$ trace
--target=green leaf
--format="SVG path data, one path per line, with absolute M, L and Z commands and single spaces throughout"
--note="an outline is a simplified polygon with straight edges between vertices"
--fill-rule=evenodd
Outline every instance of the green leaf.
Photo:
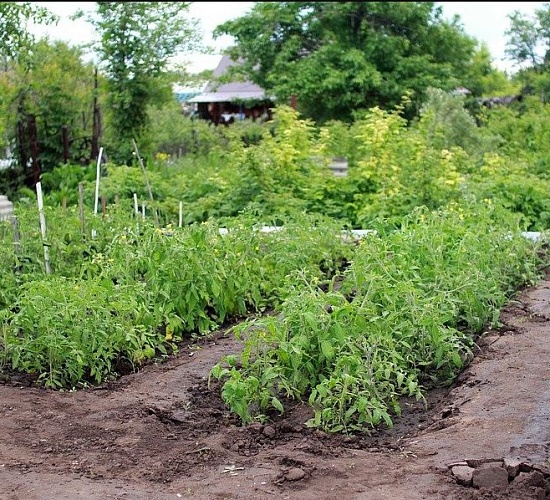
M 277 397 L 272 397 L 271 402 L 272 406 L 279 411 L 281 415 L 284 413 L 284 408 L 282 404 Z
M 321 343 L 321 350 L 324 356 L 327 360 L 331 360 L 333 358 L 334 354 L 334 350 L 333 350 L 331 342 L 330 342 L 326 340 L 322 340 Z

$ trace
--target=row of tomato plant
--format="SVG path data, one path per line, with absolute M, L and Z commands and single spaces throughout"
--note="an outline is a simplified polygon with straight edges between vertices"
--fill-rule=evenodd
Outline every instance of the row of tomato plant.
M 123 210 L 110 212 L 109 216 L 89 216 L 85 234 L 76 209 L 68 209 L 65 214 L 51 207 L 46 209 L 49 231 L 46 243 L 49 247 L 52 273 L 44 274 L 42 259 L 42 240 L 38 232 L 34 207 L 18 209 L 21 238 L 17 247 L 11 239 L 9 222 L 3 225 L 1 280 L 2 288 L 0 366 L 33 374 L 46 386 L 59 388 L 80 387 L 89 383 L 99 383 L 114 376 L 121 360 L 129 361 L 136 366 L 150 358 L 177 350 L 178 341 L 189 335 L 203 335 L 216 329 L 225 322 L 274 306 L 286 292 L 281 286 L 287 274 L 300 267 L 311 278 L 321 279 L 339 266 L 349 252 L 350 246 L 340 238 L 340 228 L 331 220 L 302 216 L 301 220 L 289 221 L 276 234 L 263 232 L 253 217 L 244 214 L 229 223 L 227 234 L 221 235 L 217 224 L 212 221 L 178 228 L 170 226 L 159 228 L 150 221 L 130 216 Z M 95 238 L 89 237 L 93 228 Z
M 0 226 L 0 368 L 29 372 L 50 388 L 80 387 L 115 377 L 122 359 L 138 366 L 150 358 L 175 351 L 184 335 L 208 333 L 228 321 L 273 307 L 279 314 L 244 322 L 234 331 L 246 341 L 244 353 L 224 359 L 211 373 L 223 382 L 222 396 L 244 422 L 268 418 L 272 410 L 284 411 L 289 399 L 308 399 L 315 411 L 310 424 L 334 431 L 347 431 L 392 422 L 401 394 L 422 398 L 426 386 L 450 381 L 471 355 L 476 333 L 489 321 L 495 321 L 499 308 L 516 288 L 535 280 L 541 264 L 538 245 L 520 236 L 520 229 L 544 229 L 548 218 L 546 176 L 534 174 L 523 155 L 500 156 L 488 143 L 475 154 L 447 144 L 432 146 L 429 122 L 411 128 L 396 114 L 375 109 L 351 126 L 316 130 L 289 109 L 279 109 L 273 135 L 269 130 L 256 147 L 230 140 L 218 166 L 177 171 L 150 172 L 163 225 L 174 216 L 183 202 L 185 228 L 160 227 L 132 215 L 132 193 L 146 194 L 139 169 L 108 166 L 101 193 L 122 199 L 119 205 L 110 205 L 105 217 L 87 214 L 85 229 L 74 206 L 62 214 L 60 208 L 45 207 L 52 275 L 44 275 L 43 248 L 34 204 L 16 206 L 22 239 L 15 247 L 9 222 Z M 329 151 L 349 157 L 349 177 L 336 180 L 318 162 L 330 158 Z M 378 229 L 356 246 L 340 238 L 341 226 L 324 214 L 350 226 Z M 282 232 L 261 233 L 254 207 L 285 227 Z M 78 190 L 73 186 L 65 192 L 48 192 L 47 199 L 75 197 Z M 223 238 L 218 234 L 219 216 L 231 217 L 223 223 L 231 229 Z M 95 189 L 93 174 L 85 184 L 88 195 Z M 485 201 L 469 206 L 469 196 Z M 295 216 L 296 211 L 321 214 Z M 58 174 L 66 179 L 67 167 Z M 351 264 L 340 272 L 343 261 Z M 340 139 L 333 134 L 341 128 Z
M 287 279 L 288 294 L 280 308 L 280 314 L 250 319 L 234 327 L 233 333 L 244 340 L 245 348 L 240 355 L 228 355 L 212 369 L 210 378 L 223 381 L 222 396 L 231 409 L 245 422 L 268 419 L 274 410 L 283 413 L 293 401 L 307 400 L 315 412 L 308 424 L 333 432 L 348 432 L 372 428 L 381 423 L 391 426 L 393 416 L 401 412 L 399 401 L 402 396 L 424 398 L 426 388 L 451 382 L 472 355 L 476 336 L 485 326 L 497 324 L 500 309 L 518 288 L 538 281 L 541 270 L 540 243 L 525 238 L 518 229 L 517 221 L 506 211 L 487 204 L 453 205 L 433 213 L 419 208 L 404 219 L 398 230 L 380 222 L 376 232 L 363 239 L 354 251 L 350 265 L 326 287 L 320 286 L 298 271 Z

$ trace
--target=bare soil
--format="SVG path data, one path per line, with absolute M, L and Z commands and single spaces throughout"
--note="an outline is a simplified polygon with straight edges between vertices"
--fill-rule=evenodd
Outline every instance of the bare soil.
M 347 437 L 308 429 L 304 424 L 311 415 L 307 406 L 299 405 L 269 425 L 253 424 L 244 428 L 226 409 L 216 386 L 207 387 L 209 369 L 225 354 L 239 351 L 239 343 L 222 332 L 211 338 L 183 347 L 178 355 L 103 386 L 72 392 L 57 392 L 36 387 L 31 381 L 12 377 L 0 383 L 0 498 L 5 500 L 114 499 L 162 500 L 179 498 L 264 500 L 281 499 L 319 500 L 444 499 L 531 499 L 550 498 L 550 471 L 547 460 L 550 455 L 550 280 L 524 291 L 501 312 L 501 328 L 483 333 L 474 359 L 451 387 L 434 390 L 427 395 L 428 409 L 413 401 L 403 401 L 404 412 L 391 430 L 382 429 L 371 435 Z

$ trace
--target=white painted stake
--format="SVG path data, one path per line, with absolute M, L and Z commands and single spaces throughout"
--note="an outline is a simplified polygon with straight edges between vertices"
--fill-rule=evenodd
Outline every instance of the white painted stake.
M 99 189 L 101 170 L 101 161 L 103 150 L 102 146 L 99 151 L 97 162 L 96 173 L 95 199 L 94 206 L 94 215 L 97 215 L 98 211 L 99 199 Z M 92 229 L 91 235 L 93 240 L 96 237 L 97 233 L 95 229 Z
M 49 246 L 46 241 L 46 224 L 43 206 L 43 199 L 41 186 L 41 182 L 37 182 L 36 186 L 37 198 L 39 213 L 40 226 L 43 246 L 45 266 L 46 274 L 51 274 L 50 262 L 49 253 Z
M 99 188 L 101 169 L 101 161 L 103 149 L 103 147 L 101 147 L 99 151 L 97 162 L 96 173 L 95 199 L 94 210 L 94 214 L 97 214 L 98 210 L 99 196 Z
M 142 217 L 144 221 L 145 219 L 145 203 L 142 203 Z
M 135 214 L 138 215 L 139 215 L 139 210 L 137 194 L 135 192 L 133 195 L 134 200 L 134 204 Z
M 183 204 L 181 200 L 179 203 L 179 225 L 180 229 L 182 227 L 183 217 Z

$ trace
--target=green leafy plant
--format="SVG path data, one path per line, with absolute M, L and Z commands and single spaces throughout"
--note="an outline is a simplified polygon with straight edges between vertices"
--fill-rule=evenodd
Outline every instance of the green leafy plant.
M 140 293 L 136 287 L 117 287 L 104 281 L 94 280 L 79 281 L 60 277 L 53 277 L 24 285 L 14 311 L 6 315 L 3 340 L 3 364 L 9 363 L 11 368 L 35 375 L 38 381 L 51 388 L 66 388 L 77 387 L 87 383 L 99 383 L 113 376 L 117 370 L 117 363 L 123 359 L 136 365 L 155 355 L 157 342 L 155 330 L 148 320 L 150 314 L 141 307 L 135 296 Z
M 471 358 L 475 336 L 488 323 L 495 324 L 500 309 L 518 285 L 536 282 L 541 268 L 536 245 L 520 234 L 517 224 L 504 209 L 491 206 L 451 206 L 437 213 L 420 208 L 405 218 L 398 229 L 380 221 L 376 233 L 366 236 L 355 249 L 351 261 L 338 280 L 338 291 L 332 286 L 326 291 L 307 274 L 299 273 L 299 280 L 288 277 L 284 287 L 291 291 L 282 303 L 278 315 L 246 321 L 232 330 L 245 342 L 241 356 L 222 360 L 212 369 L 211 376 L 223 380 L 222 397 L 244 422 L 267 419 L 271 410 L 281 411 L 281 401 L 288 399 L 308 399 L 315 413 L 309 424 L 333 432 L 363 431 L 381 424 L 392 425 L 392 415 L 400 413 L 399 397 L 408 395 L 422 400 L 425 387 L 449 384 Z

